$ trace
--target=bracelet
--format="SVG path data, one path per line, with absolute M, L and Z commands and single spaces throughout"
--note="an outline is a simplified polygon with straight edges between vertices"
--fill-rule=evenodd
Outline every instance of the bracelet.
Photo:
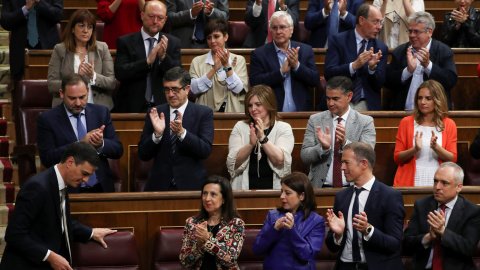
M 229 68 L 223 68 L 224 71 L 227 72 L 233 69 L 231 65 Z

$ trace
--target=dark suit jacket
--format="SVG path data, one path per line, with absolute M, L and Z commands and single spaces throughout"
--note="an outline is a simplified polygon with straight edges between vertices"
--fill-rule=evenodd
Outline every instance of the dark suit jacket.
M 470 150 L 470 155 L 475 159 L 480 159 L 480 131 L 479 131 L 470 147 L 469 152 Z
M 363 247 L 369 270 L 382 270 L 386 269 L 393 270 L 403 270 L 403 264 L 400 255 L 400 249 L 403 232 L 403 226 L 405 215 L 405 210 L 402 196 L 400 192 L 392 188 L 387 186 L 376 179 L 369 194 L 364 210 L 367 215 L 369 223 L 373 225 L 374 231 L 369 241 L 365 241 L 362 236 Z M 347 225 L 348 212 L 353 192 L 354 186 L 342 190 L 336 194 L 333 209 L 334 213 L 338 215 L 338 211 L 342 211 L 345 221 Z M 335 268 L 336 270 L 347 239 L 347 231 L 345 228 L 341 245 L 340 247 L 334 243 L 334 233 L 330 230 L 325 241 L 328 248 L 333 252 L 338 252 L 337 261 Z
M 23 269 L 51 269 L 49 262 L 41 262 L 49 250 L 58 254 L 61 248 L 63 237 L 61 223 L 60 199 L 58 182 L 54 168 L 52 167 L 29 179 L 21 188 L 16 198 L 16 202 L 14 211 L 9 221 L 5 236 L 5 240 L 7 243 L 0 265 L 0 270 Z M 90 238 L 92 229 L 71 219 L 68 194 L 66 195 L 66 210 L 67 224 L 70 242 L 76 241 L 87 242 Z
M 181 66 L 180 53 L 180 40 L 174 36 L 160 32 L 160 39 L 164 34 L 168 39 L 168 43 L 167 52 L 164 60 L 159 63 L 158 56 L 151 68 L 146 61 L 146 53 L 143 39 L 140 31 L 125 35 L 117 39 L 117 52 L 114 65 L 115 75 L 117 79 L 121 82 L 115 103 L 114 112 L 124 112 L 137 113 L 141 112 L 146 101 L 145 98 L 147 76 L 151 69 L 152 75 L 152 88 L 154 99 L 156 104 L 164 104 L 166 100 L 163 89 L 163 76 L 166 71 L 175 66 Z
M 253 86 L 263 84 L 270 86 L 275 93 L 277 101 L 277 111 L 281 112 L 282 110 L 285 96 L 284 85 L 283 86 L 284 79 L 280 71 L 280 65 L 273 41 L 265 45 L 252 51 L 250 57 L 250 85 Z M 295 72 L 292 68 L 290 71 L 292 92 L 297 111 L 309 111 L 313 110 L 312 103 L 309 92 L 309 87 L 314 87 L 320 82 L 320 76 L 316 66 L 312 46 L 295 41 L 291 41 L 291 48 L 301 47 L 298 54 L 298 59 L 300 63 L 300 68 Z
M 0 25 L 6 30 L 11 31 L 10 46 L 10 72 L 15 81 L 20 81 L 24 73 L 25 59 L 25 49 L 27 46 L 27 25 L 28 19 L 23 15 L 22 8 L 26 3 L 26 1 L 12 0 L 6 0 L 2 2 Z M 36 4 L 37 20 L 37 26 L 39 37 L 40 49 L 52 49 L 60 40 L 58 33 L 56 24 L 61 22 L 63 10 L 63 0 L 42 0 Z
M 170 111 L 168 103 L 156 107 L 159 114 L 163 112 L 165 116 L 165 131 L 159 143 L 155 144 L 152 139 L 152 135 L 154 130 L 151 122 L 149 113 L 147 113 L 144 126 L 140 140 L 138 144 L 138 157 L 145 162 L 154 158 L 154 162 L 149 174 L 148 178 L 144 191 L 168 191 L 170 184 L 170 180 L 174 177 L 178 190 L 200 190 L 203 180 L 208 176 L 204 163 L 204 159 L 208 158 L 212 150 L 212 144 L 214 136 L 213 111 L 208 107 L 190 102 L 188 102 L 183 118 L 182 125 L 187 131 L 186 135 L 183 141 L 177 140 L 177 144 L 175 154 L 172 153 L 172 146 L 170 136 Z
M 446 45 L 432 38 L 432 42 L 430 50 L 430 59 L 432 63 L 432 69 L 429 78 L 425 73 L 423 77 L 424 81 L 431 79 L 438 81 L 444 87 L 449 109 L 452 109 L 451 90 L 456 84 L 458 78 L 455 63 L 453 57 L 453 51 Z M 407 97 L 412 77 L 411 77 L 403 84 L 401 80 L 401 76 L 404 69 L 407 65 L 406 51 L 411 44 L 408 42 L 399 46 L 391 52 L 392 58 L 390 64 L 388 65 L 386 78 L 385 87 L 393 91 L 394 95 L 391 106 L 391 110 L 404 110 Z
M 43 165 L 48 168 L 60 162 L 61 157 L 67 148 L 74 142 L 78 141 L 73 128 L 67 114 L 63 103 L 49 110 L 44 112 L 37 117 L 37 129 L 36 133 L 40 159 Z M 99 156 L 101 160 L 101 165 L 96 171 L 97 178 L 101 184 L 104 192 L 115 192 L 112 175 L 112 171 L 109 166 L 107 158 L 118 159 L 123 155 L 123 147 L 116 134 L 108 108 L 100 105 L 90 104 L 85 108 L 86 126 L 87 132 L 99 128 L 103 125 L 106 125 L 103 132 L 104 138 L 104 146 L 102 152 Z M 69 192 L 78 192 L 79 188 L 68 187 Z
M 168 18 L 166 23 L 171 29 L 170 33 L 180 39 L 182 48 L 192 48 L 192 38 L 195 25 L 195 20 L 191 20 L 190 13 L 194 1 L 190 0 L 166 0 L 167 8 L 167 16 Z M 213 0 L 209 2 L 214 3 L 214 10 L 208 17 L 203 11 L 203 21 L 205 25 L 212 19 L 223 19 L 227 21 L 229 20 L 229 5 L 227 0 Z M 208 48 L 206 41 L 203 47 Z M 207 0 L 202 0 L 205 4 Z
M 451 214 L 441 242 L 443 249 L 443 269 L 476 269 L 472 259 L 475 250 L 480 237 L 480 207 L 459 195 Z M 427 222 L 427 215 L 438 208 L 437 203 L 433 195 L 421 198 L 415 201 L 413 212 L 406 230 L 403 242 L 403 250 L 412 254 L 413 258 L 410 264 L 410 269 L 425 269 L 431 250 L 430 248 L 425 249 L 421 243 L 423 238 L 429 231 L 429 225 Z
M 326 44 L 328 38 L 329 32 L 329 27 L 331 15 L 324 19 L 323 15 L 324 1 L 322 0 L 310 0 L 308 6 L 304 24 L 306 29 L 310 30 L 311 32 L 309 40 L 309 45 L 315 48 L 324 48 Z M 339 24 L 338 33 L 340 33 L 349 30 L 354 29 L 356 25 L 355 20 L 355 13 L 348 12 L 345 20 L 339 19 Z M 348 6 L 350 2 L 347 2 L 347 6 Z
M 268 0 L 262 1 L 262 11 L 258 17 L 253 17 L 253 5 L 255 4 L 255 0 L 248 0 L 246 9 L 245 18 L 246 23 L 250 29 L 244 42 L 243 47 L 248 48 L 257 48 L 265 44 L 267 38 L 268 32 L 268 19 L 267 21 L 268 13 Z M 287 7 L 287 12 L 292 16 L 293 22 L 294 27 L 297 27 L 299 20 L 300 16 L 299 7 L 300 0 L 285 0 L 285 4 Z M 276 3 L 275 11 L 279 10 L 278 0 Z
M 331 37 L 326 54 L 325 63 L 325 78 L 327 81 L 334 76 L 345 76 L 354 80 L 359 76 L 362 80 L 363 91 L 368 105 L 368 109 L 372 111 L 382 110 L 381 103 L 381 89 L 385 81 L 385 77 L 387 64 L 388 48 L 384 43 L 377 39 L 370 39 L 366 49 L 374 48 L 374 53 L 377 53 L 380 49 L 382 52 L 382 57 L 377 66 L 377 70 L 372 75 L 368 72 L 368 62 L 361 68 L 357 70 L 355 74 L 351 76 L 349 68 L 349 64 L 357 59 L 358 55 L 358 51 L 356 45 L 355 30 L 350 30 Z

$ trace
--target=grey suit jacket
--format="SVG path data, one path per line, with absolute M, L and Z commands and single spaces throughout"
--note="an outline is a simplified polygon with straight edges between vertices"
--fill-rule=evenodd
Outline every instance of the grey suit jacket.
M 113 60 L 109 51 L 107 44 L 97 40 L 95 51 L 88 51 L 88 55 L 89 63 L 93 58 L 94 62 L 94 69 L 96 73 L 96 78 L 95 83 L 92 87 L 93 93 L 93 102 L 96 104 L 106 106 L 111 110 L 114 106 L 111 94 L 115 87 L 115 78 L 114 73 Z M 63 101 L 59 97 L 59 91 L 63 77 L 74 72 L 74 52 L 67 52 L 67 51 L 64 43 L 60 43 L 55 46 L 50 60 L 48 72 L 48 84 L 49 92 L 53 94 L 52 108 L 54 107 Z
M 167 16 L 168 18 L 166 23 L 171 29 L 170 33 L 181 40 L 181 48 L 192 48 L 192 39 L 195 24 L 195 20 L 191 20 L 190 11 L 194 0 L 166 0 L 167 8 Z M 214 3 L 214 8 L 212 13 L 209 17 L 203 12 L 203 18 L 206 25 L 211 19 L 222 19 L 229 20 L 229 7 L 228 0 L 209 0 Z M 202 0 L 205 4 L 206 0 Z M 204 48 L 207 48 L 206 43 Z
M 307 125 L 301 152 L 301 158 L 303 163 L 311 165 L 309 177 L 312 181 L 313 187 L 318 188 L 322 187 L 325 180 L 334 154 L 333 149 L 331 149 L 324 151 L 316 135 L 316 127 L 320 126 L 325 133 L 327 125 L 331 131 L 333 130 L 333 117 L 329 110 L 309 116 L 310 117 Z M 375 147 L 376 137 L 376 133 L 372 116 L 363 115 L 352 109 L 350 109 L 349 115 L 346 121 L 346 132 L 347 144 L 354 142 L 363 142 Z M 334 141 L 333 132 L 331 133 L 332 137 L 332 142 Z

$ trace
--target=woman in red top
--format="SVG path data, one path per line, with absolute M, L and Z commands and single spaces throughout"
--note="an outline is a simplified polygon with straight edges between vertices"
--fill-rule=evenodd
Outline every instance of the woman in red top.
M 435 172 L 441 163 L 449 161 L 456 162 L 457 158 L 457 130 L 454 121 L 447 117 L 449 113 L 445 94 L 442 85 L 435 80 L 429 80 L 422 83 L 416 91 L 413 115 L 403 118 L 399 126 L 396 138 L 396 146 L 394 156 L 395 161 L 399 166 L 394 181 L 394 186 L 433 186 L 433 179 Z
M 116 49 L 116 39 L 121 36 L 131 33 L 139 31 L 142 26 L 142 22 L 140 13 L 144 10 L 145 0 L 95 0 L 98 2 L 97 9 L 97 15 L 105 22 L 102 41 L 107 43 L 108 47 L 111 49 Z

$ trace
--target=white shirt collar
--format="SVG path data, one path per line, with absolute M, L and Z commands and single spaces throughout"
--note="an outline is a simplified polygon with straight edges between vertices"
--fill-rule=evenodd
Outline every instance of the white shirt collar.
M 176 109 L 169 106 L 170 110 L 170 115 L 173 115 L 173 112 L 176 110 L 178 110 L 181 114 L 183 118 L 184 114 L 184 113 L 189 102 L 187 97 L 187 100 L 183 105 Z
M 454 206 L 458 198 L 458 194 L 453 200 L 445 204 L 448 207 L 446 208 L 453 209 Z M 439 203 L 437 203 L 438 207 L 439 208 L 441 204 Z
M 373 175 L 372 179 L 371 179 L 360 188 L 362 188 L 366 190 L 371 191 L 373 185 L 375 181 L 375 177 Z M 355 185 L 355 187 L 359 188 L 359 187 Z
M 55 165 L 54 168 L 57 178 L 59 189 L 59 191 L 61 191 L 65 188 L 66 188 L 65 182 L 64 181 L 57 167 L 59 165 Z
M 141 34 L 144 41 L 149 38 L 151 38 L 151 36 L 146 33 L 143 28 L 143 25 L 141 29 Z M 159 33 L 158 33 L 154 36 L 152 37 L 155 38 L 158 42 L 159 38 Z
M 64 103 L 64 107 L 68 117 L 71 117 L 73 115 L 66 107 Z M 80 117 L 82 114 L 85 115 L 85 109 L 83 109 L 80 113 Z
M 356 39 L 356 44 L 358 45 L 361 41 L 365 39 L 367 42 L 365 46 L 367 46 L 369 39 L 366 39 L 361 36 L 357 31 L 357 29 L 354 30 L 354 31 Z
M 334 121 L 336 121 L 338 117 L 342 117 L 343 121 L 346 121 L 347 117 L 348 118 L 350 111 L 350 110 L 351 109 L 349 105 L 347 112 L 345 113 L 341 116 L 333 114 L 332 115 Z

